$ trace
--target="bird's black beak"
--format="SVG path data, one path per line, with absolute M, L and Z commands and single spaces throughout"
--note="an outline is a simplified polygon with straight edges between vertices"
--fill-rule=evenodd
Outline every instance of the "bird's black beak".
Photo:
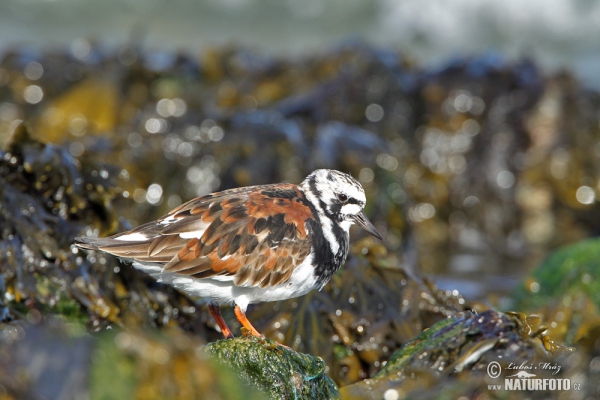
M 377 230 L 375 227 L 364 214 L 362 211 L 358 214 L 353 216 L 353 220 L 370 234 L 382 241 L 384 241 L 383 237 L 382 236 Z

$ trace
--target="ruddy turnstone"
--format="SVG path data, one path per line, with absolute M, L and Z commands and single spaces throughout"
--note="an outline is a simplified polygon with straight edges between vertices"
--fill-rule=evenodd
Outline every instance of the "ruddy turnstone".
M 193 296 L 210 298 L 209 310 L 225 337 L 232 338 L 232 333 L 220 313 L 220 304 L 235 304 L 235 316 L 252 335 L 262 337 L 245 316 L 247 306 L 252 303 L 283 300 L 304 295 L 314 289 L 321 289 L 346 260 L 349 247 L 349 228 L 355 222 L 376 238 L 383 240 L 381 235 L 363 213 L 366 198 L 362 185 L 349 175 L 335 170 L 320 169 L 313 172 L 299 185 L 284 183 L 237 188 L 207 195 L 192 200 L 178 207 L 158 220 L 144 224 L 134 229 L 105 238 L 76 237 L 76 244 L 79 248 L 100 250 L 117 256 L 162 282 L 169 284 Z

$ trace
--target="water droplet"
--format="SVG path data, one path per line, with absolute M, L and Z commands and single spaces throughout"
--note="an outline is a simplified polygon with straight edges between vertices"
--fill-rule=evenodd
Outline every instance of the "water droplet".
M 43 98 L 44 94 L 42 88 L 39 86 L 35 85 L 31 85 L 27 87 L 26 87 L 23 94 L 25 101 L 31 104 L 36 104 L 40 102 Z
M 576 193 L 576 197 L 578 201 L 582 204 L 592 204 L 595 200 L 595 195 L 594 191 L 591 187 L 587 186 L 582 186 L 577 189 Z
M 24 69 L 24 73 L 27 78 L 31 80 L 36 80 L 40 78 L 43 74 L 44 70 L 42 65 L 38 62 L 33 61 L 27 64 Z
M 372 122 L 378 122 L 382 120 L 384 116 L 384 111 L 383 107 L 378 104 L 373 103 L 373 104 L 368 105 L 365 111 L 365 115 L 368 120 Z
M 149 203 L 154 205 L 159 203 L 161 201 L 163 192 L 161 185 L 155 183 L 150 185 L 146 193 L 146 199 Z

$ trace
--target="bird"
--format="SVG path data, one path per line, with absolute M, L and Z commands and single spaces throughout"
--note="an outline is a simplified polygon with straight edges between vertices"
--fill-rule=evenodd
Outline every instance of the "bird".
M 304 295 L 314 289 L 321 290 L 347 259 L 349 248 L 349 232 L 351 225 L 356 224 L 381 241 L 383 237 L 365 215 L 363 210 L 366 203 L 365 192 L 360 183 L 350 175 L 336 170 L 318 169 L 308 175 L 299 185 L 288 183 L 268 184 L 230 189 L 195 198 L 179 206 L 157 220 L 143 224 L 133 229 L 104 238 L 90 237 L 77 237 L 74 244 L 82 249 L 103 251 L 114 255 L 156 278 L 160 282 L 169 284 L 189 295 L 209 299 L 208 309 L 225 338 L 235 337 L 220 313 L 222 305 L 234 305 L 234 315 L 250 335 L 265 338 L 247 319 L 246 311 L 249 304 L 290 299 Z

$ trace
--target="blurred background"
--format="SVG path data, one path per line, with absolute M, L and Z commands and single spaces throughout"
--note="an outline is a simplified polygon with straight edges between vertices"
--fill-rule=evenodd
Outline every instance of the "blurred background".
M 426 66 L 440 66 L 453 57 L 493 51 L 510 60 L 525 56 L 533 59 L 548 71 L 568 68 L 589 87 L 600 88 L 600 43 L 596 39 L 600 33 L 600 4 L 594 0 L 532 0 L 524 2 L 515 0 L 499 2 L 491 0 L 432 0 L 424 3 L 417 0 L 311 0 L 302 2 L 269 0 L 180 0 L 173 2 L 154 0 L 113 0 L 91 1 L 59 0 L 3 0 L 0 18 L 0 50 L 16 45 L 38 49 L 77 46 L 73 41 L 78 38 L 92 40 L 102 46 L 114 48 L 133 41 L 148 50 L 184 51 L 194 53 L 209 46 L 238 45 L 276 55 L 295 55 L 326 51 L 350 38 L 361 38 L 373 44 L 399 50 Z
M 402 1 L 334 0 L 280 1 L 270 0 L 174 1 L 144 0 L 0 0 L 0 323 L 0 338 L 17 362 L 28 365 L 32 339 L 46 352 L 58 337 L 76 338 L 84 355 L 77 366 L 94 359 L 92 391 L 112 390 L 113 364 L 129 365 L 123 354 L 146 366 L 144 357 L 155 357 L 140 379 L 160 386 L 166 363 L 191 356 L 200 343 L 220 338 L 203 302 L 159 284 L 110 256 L 71 249 L 74 236 L 113 234 L 156 218 L 190 198 L 233 187 L 276 182 L 299 182 L 315 168 L 334 168 L 353 174 L 367 190 L 367 214 L 387 240 L 383 245 L 353 229 L 351 253 L 345 269 L 323 290 L 292 301 L 250 307 L 249 316 L 267 336 L 326 360 L 329 375 L 341 386 L 372 376 L 395 350 L 438 320 L 469 310 L 489 307 L 535 311 L 549 317 L 552 336 L 572 345 L 590 333 L 589 348 L 597 352 L 597 306 L 596 253 L 588 253 L 584 267 L 571 270 L 572 260 L 550 262 L 565 275 L 551 272 L 541 278 L 529 275 L 553 250 L 600 234 L 600 2 L 580 0 L 519 1 L 463 0 Z M 528 307 L 536 294 L 552 299 L 553 310 Z M 118 334 L 91 341 L 100 351 L 91 350 L 86 331 L 109 333 L 114 327 Z M 17 391 L 29 392 L 27 381 L 8 374 Z M 89 390 L 75 363 L 71 369 L 83 393 Z M 40 386 L 49 390 L 63 391 L 64 381 Z M 150 336 L 160 326 L 164 344 Z M 511 293 L 520 281 L 521 304 Z M 48 351 L 46 361 L 51 365 L 58 356 Z M 567 295 L 562 283 L 575 282 Z M 42 325 L 41 340 L 31 331 Z M 205 364 L 201 355 L 189 365 Z M 46 370 L 29 364 L 28 372 Z M 22 353 L 11 351 L 20 340 Z

